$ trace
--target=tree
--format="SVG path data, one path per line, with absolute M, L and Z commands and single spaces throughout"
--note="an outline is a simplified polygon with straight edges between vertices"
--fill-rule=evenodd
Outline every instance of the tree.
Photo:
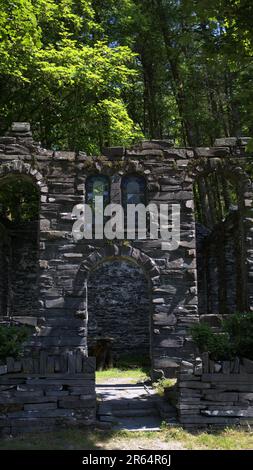
M 0 84 L 2 92 L 0 98 L 0 116 L 2 130 L 14 120 L 31 120 L 37 136 L 46 146 L 56 148 L 85 149 L 90 153 L 99 152 L 104 145 L 126 145 L 141 138 L 173 138 L 177 145 L 211 145 L 217 137 L 246 134 L 253 135 L 252 80 L 253 35 L 251 26 L 252 4 L 249 0 L 203 0 L 199 2 L 191 0 L 16 0 L 0 0 Z
M 95 33 L 100 31 L 100 26 L 94 21 L 95 14 L 88 0 L 59 0 L 57 3 L 51 0 L 17 0 L 14 4 L 11 0 L 0 1 L 2 15 L 0 26 L 1 45 L 0 56 L 0 82 L 2 90 L 0 103 L 2 123 L 9 125 L 12 120 L 31 120 L 38 136 L 46 146 L 76 149 L 84 148 L 91 152 L 97 152 L 105 145 L 117 143 L 128 144 L 142 134 L 129 116 L 122 98 L 123 92 L 129 88 L 130 78 L 135 76 L 136 72 L 132 66 L 135 57 L 129 47 L 112 44 L 107 37 L 96 37 Z

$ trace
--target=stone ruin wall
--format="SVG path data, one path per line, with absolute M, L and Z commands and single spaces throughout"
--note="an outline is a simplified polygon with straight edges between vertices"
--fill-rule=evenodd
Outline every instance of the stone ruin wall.
M 240 361 L 237 357 L 234 361 L 223 361 L 215 362 L 209 359 L 207 352 L 202 357 L 197 359 L 192 363 L 183 362 L 178 376 L 177 393 L 177 407 L 179 422 L 186 428 L 190 430 L 208 427 L 214 429 L 235 426 L 248 430 L 252 427 L 253 421 L 253 372 L 252 361 L 245 359 L 240 365 Z
M 145 142 L 128 150 L 117 148 L 104 150 L 104 157 L 88 157 L 83 153 L 47 151 L 34 144 L 28 124 L 13 124 L 10 134 L 0 139 L 0 179 L 9 174 L 26 175 L 36 185 L 40 194 L 40 214 L 37 250 L 32 239 L 25 245 L 26 236 L 15 243 L 16 251 L 8 257 L 9 236 L 0 238 L 0 300 L 1 312 L 7 313 L 20 322 L 34 326 L 37 330 L 28 340 L 22 360 L 17 362 L 9 358 L 6 365 L 1 365 L 0 426 L 2 433 L 19 432 L 26 428 L 46 430 L 70 423 L 89 424 L 95 421 L 95 359 L 88 356 L 87 341 L 89 309 L 89 299 L 93 291 L 88 289 L 94 278 L 94 289 L 99 281 L 95 273 L 108 262 L 112 268 L 115 262 L 133 264 L 144 273 L 149 285 L 149 340 L 152 377 L 174 376 L 182 360 L 194 360 L 194 350 L 188 328 L 199 319 L 199 314 L 217 313 L 214 300 L 208 313 L 201 297 L 201 289 L 205 297 L 207 291 L 201 287 L 200 279 L 198 291 L 195 220 L 193 197 L 193 180 L 204 171 L 217 171 L 222 167 L 224 172 L 231 173 L 241 181 L 240 196 L 245 206 L 241 216 L 244 227 L 245 268 L 243 282 L 246 287 L 247 308 L 252 308 L 253 293 L 252 184 L 246 173 L 252 157 L 245 152 L 246 140 L 234 139 L 218 140 L 214 148 L 172 149 L 169 142 Z M 160 240 L 134 240 L 131 244 L 109 243 L 102 241 L 86 241 L 74 242 L 72 235 L 73 220 L 71 214 L 74 205 L 84 202 L 84 189 L 87 176 L 93 174 L 107 174 L 111 180 L 111 202 L 121 203 L 120 185 L 122 176 L 131 173 L 141 174 L 146 177 L 148 202 L 181 204 L 181 242 L 176 251 L 162 251 Z M 181 381 L 181 393 L 188 397 L 192 389 L 200 389 L 190 404 L 199 406 L 199 398 L 205 389 L 216 389 L 210 383 L 211 377 L 195 375 L 195 379 L 188 376 L 186 387 Z M 213 254 L 209 260 L 209 271 L 214 280 L 209 283 L 209 299 L 217 295 L 217 275 L 214 237 L 209 249 Z M 201 413 L 199 423 L 208 421 L 200 409 L 186 403 L 184 424 L 194 424 L 191 413 Z M 232 242 L 229 228 L 227 238 L 228 278 L 234 278 L 234 268 L 231 259 Z M 233 403 L 235 413 L 241 406 L 243 385 L 236 376 L 238 396 Z M 6 310 L 6 282 L 8 269 L 12 280 L 7 301 L 10 310 Z M 226 279 L 232 290 L 230 298 L 234 298 L 234 282 Z M 236 378 L 228 375 L 228 391 L 232 380 Z M 221 407 L 225 406 L 222 394 Z M 25 299 L 25 291 L 30 293 Z M 123 285 L 127 276 L 126 270 Z
M 153 377 L 159 377 L 163 373 L 170 376 L 175 374 L 181 360 L 192 358 L 194 351 L 188 328 L 198 320 L 198 301 L 201 306 L 201 284 L 198 297 L 197 286 L 195 221 L 193 197 L 193 181 L 203 171 L 218 169 L 222 166 L 224 172 L 232 172 L 242 179 L 242 196 L 246 206 L 244 217 L 245 236 L 247 303 L 248 309 L 252 304 L 253 260 L 251 203 L 252 199 L 252 184 L 245 173 L 250 157 L 245 151 L 246 140 L 236 139 L 219 139 L 214 148 L 181 149 L 171 148 L 170 142 L 162 141 L 145 142 L 128 150 L 121 148 L 105 149 L 103 157 L 88 157 L 84 152 L 55 152 L 42 149 L 34 143 L 28 125 L 15 124 L 7 137 L 0 138 L 0 177 L 10 174 L 25 174 L 36 184 L 40 193 L 40 221 L 38 253 L 38 296 L 31 293 L 30 302 L 24 303 L 24 292 L 34 287 L 31 277 L 37 272 L 37 258 L 33 267 L 25 264 L 30 276 L 18 270 L 23 266 L 19 262 L 15 274 L 20 283 L 12 296 L 15 300 L 12 315 L 36 327 L 36 334 L 31 337 L 26 348 L 36 356 L 43 350 L 55 354 L 78 349 L 87 355 L 88 315 L 89 311 L 87 287 L 99 264 L 108 261 L 113 262 L 117 259 L 138 265 L 149 281 L 149 339 Z M 128 246 L 119 243 L 111 244 L 93 240 L 74 242 L 71 234 L 73 222 L 71 214 L 74 205 L 83 202 L 85 182 L 88 175 L 105 174 L 111 178 L 111 202 L 121 203 L 120 187 L 122 175 L 135 173 L 145 176 L 147 183 L 147 203 L 178 203 L 181 207 L 181 240 L 179 248 L 174 251 L 162 251 L 160 240 L 135 240 Z M 214 275 L 215 271 L 210 260 L 210 272 L 215 279 L 210 285 L 217 296 L 217 279 Z M 4 292 L 4 278 L 0 276 L 0 291 Z M 214 301 L 208 312 L 216 311 Z M 200 314 L 205 314 L 207 309 L 201 309 Z M 0 255 L 0 264 L 4 256 Z
M 138 355 L 148 362 L 150 345 L 149 333 L 150 303 L 149 285 L 141 267 L 130 262 L 122 261 L 110 261 L 104 263 L 91 273 L 88 283 L 88 303 L 89 311 L 88 334 L 88 351 L 91 351 L 95 344 L 95 339 L 101 337 L 106 337 L 113 338 L 112 349 L 114 357 L 127 357 L 131 356 L 135 357 Z
M 0 436 L 9 435 L 14 436 L 20 434 L 38 432 L 51 432 L 60 428 L 67 429 L 71 426 L 85 427 L 94 424 L 96 417 L 95 372 L 95 358 L 86 358 L 79 352 L 74 353 L 70 352 L 62 355 L 51 355 L 45 352 L 41 351 L 37 358 L 28 357 L 17 360 L 8 357 L 5 365 L 0 365 Z

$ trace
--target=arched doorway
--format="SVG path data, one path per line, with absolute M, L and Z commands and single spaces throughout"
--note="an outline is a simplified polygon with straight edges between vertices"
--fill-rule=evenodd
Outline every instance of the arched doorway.
M 75 277 L 74 288 L 71 293 L 72 297 L 74 296 L 76 300 L 75 313 L 75 317 L 83 320 L 83 327 L 87 345 L 88 341 L 89 307 L 88 303 L 90 283 L 89 282 L 90 277 L 94 271 L 106 262 L 125 261 L 139 267 L 143 273 L 142 275 L 147 279 L 149 304 L 149 310 L 147 319 L 149 327 L 149 347 L 150 353 L 149 368 L 152 380 L 156 377 L 156 365 L 158 360 L 161 356 L 160 348 L 156 348 L 155 337 L 157 331 L 154 326 L 156 318 L 156 304 L 160 302 L 157 297 L 160 286 L 160 270 L 153 259 L 135 247 L 115 244 L 108 244 L 99 250 L 95 250 L 80 264 L 79 269 Z M 89 356 L 95 355 L 90 349 Z
M 97 343 L 104 339 L 109 340 L 111 352 L 112 365 L 117 365 L 118 361 L 125 359 L 126 361 L 150 365 L 150 305 L 149 282 L 142 268 L 134 262 L 124 259 L 113 259 L 105 261 L 97 266 L 90 274 L 88 281 L 88 346 L 89 354 L 94 351 Z
M 39 192 L 37 187 L 33 180 L 29 175 L 11 172 L 4 176 L 0 180 L 0 231 L 1 235 L 0 250 L 0 315 L 3 317 L 19 317 L 36 316 L 36 311 L 38 307 L 37 283 L 39 246 L 38 241 L 39 203 Z

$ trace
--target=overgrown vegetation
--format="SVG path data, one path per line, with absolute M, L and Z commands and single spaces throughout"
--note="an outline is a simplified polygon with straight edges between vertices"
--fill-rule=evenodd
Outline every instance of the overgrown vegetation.
M 193 339 L 201 352 L 209 352 L 211 359 L 216 360 L 228 360 L 236 357 L 253 359 L 253 312 L 246 313 L 236 313 L 223 320 L 221 329 L 217 334 L 207 323 L 200 323 L 193 326 L 191 330 Z
M 29 332 L 27 328 L 22 326 L 12 326 L 14 325 L 6 326 L 0 325 L 0 361 L 4 363 L 7 357 L 18 358 L 22 351 L 23 344 L 28 337 Z

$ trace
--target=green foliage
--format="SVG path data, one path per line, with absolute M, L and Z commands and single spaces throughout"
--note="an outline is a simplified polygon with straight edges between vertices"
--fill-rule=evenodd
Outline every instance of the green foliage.
M 227 428 L 224 430 L 215 431 L 211 429 L 207 431 L 187 431 L 178 426 L 174 427 L 170 424 L 163 423 L 159 431 L 133 431 L 102 430 L 94 431 L 81 429 L 68 425 L 67 429 L 55 432 L 40 433 L 35 431 L 29 434 L 29 439 L 24 435 L 17 437 L 12 436 L 0 439 L 0 449 L 13 451 L 18 450 L 64 450 L 68 449 L 81 451 L 123 449 L 134 449 L 136 448 L 144 450 L 157 449 L 158 446 L 167 449 L 172 447 L 177 449 L 204 450 L 244 450 L 252 449 L 253 445 L 253 433 L 250 427 L 246 431 L 239 428 Z
M 235 354 L 241 357 L 245 357 L 253 360 L 253 312 L 248 313 L 237 313 L 229 317 L 223 321 L 223 330 L 227 332 L 230 338 Z
M 8 123 L 15 120 L 25 120 L 32 121 L 33 126 L 37 131 L 37 136 L 47 147 L 78 149 L 82 148 L 91 153 L 97 152 L 106 144 L 128 144 L 142 135 L 138 127 L 129 116 L 123 96 L 131 86 L 131 81 L 137 75 L 134 68 L 135 54 L 126 46 L 111 42 L 105 35 L 100 24 L 95 21 L 95 12 L 89 0 L 61 0 L 57 2 L 50 0 L 20 0 L 16 2 L 0 0 L 0 84 L 3 92 L 0 99 L 0 112 L 2 119 Z
M 253 53 L 252 4 L 246 0 L 218 0 L 197 2 L 193 0 L 19 0 L 0 0 L 0 127 L 4 130 L 13 121 L 31 121 L 37 137 L 45 146 L 53 148 L 85 149 L 91 154 L 99 152 L 104 145 L 127 145 L 143 137 L 160 138 L 172 137 L 178 145 L 211 145 L 216 137 L 247 134 L 251 135 L 253 126 L 252 57 Z
M 0 326 L 0 360 L 4 362 L 7 357 L 18 358 L 22 350 L 22 345 L 26 340 L 28 336 L 28 332 L 27 328 L 19 326 Z
M 101 371 L 96 371 L 96 380 L 99 384 L 104 381 L 117 380 L 121 379 L 122 383 L 137 383 L 144 382 L 150 380 L 149 374 L 150 368 L 150 361 L 149 357 L 144 355 L 130 354 L 123 354 L 116 360 L 113 368 Z
M 175 386 L 177 381 L 176 379 L 172 379 L 165 378 L 157 380 L 154 384 L 153 382 L 153 387 L 155 388 L 157 392 L 160 396 L 164 396 L 165 392 L 165 390 L 168 391 L 174 392 Z
M 209 352 L 211 359 L 216 360 L 229 360 L 236 356 L 241 358 L 245 357 L 253 360 L 253 312 L 247 313 L 236 313 L 229 316 L 229 318 L 223 321 L 221 332 L 215 333 L 209 325 L 205 323 L 200 323 L 193 326 L 191 332 L 193 340 L 201 352 Z
M 112 384 L 115 380 L 119 383 L 123 383 L 134 384 L 142 383 L 150 380 L 149 374 L 141 368 L 133 368 L 135 369 L 127 368 L 117 367 L 105 370 L 96 372 L 96 383 L 106 383 L 104 382 L 110 383 L 111 380 Z
M 253 152 L 253 139 L 251 139 L 248 143 L 246 150 L 249 152 Z
M 213 360 L 225 360 L 230 359 L 233 355 L 233 351 L 230 342 L 229 337 L 227 333 L 214 333 L 209 325 L 204 323 L 200 323 L 192 326 L 191 332 L 193 340 L 198 347 L 201 353 L 204 352 L 209 352 L 210 356 Z
M 195 325 L 191 328 L 191 332 L 192 338 L 194 342 L 198 347 L 201 352 L 205 352 L 209 351 L 209 338 L 213 336 L 213 332 L 209 324 L 201 322 Z
M 20 223 L 29 221 L 38 220 L 39 200 L 39 196 L 38 191 L 34 184 L 28 179 L 16 176 L 11 176 L 3 179 L 0 186 L 0 217 L 5 222 Z

